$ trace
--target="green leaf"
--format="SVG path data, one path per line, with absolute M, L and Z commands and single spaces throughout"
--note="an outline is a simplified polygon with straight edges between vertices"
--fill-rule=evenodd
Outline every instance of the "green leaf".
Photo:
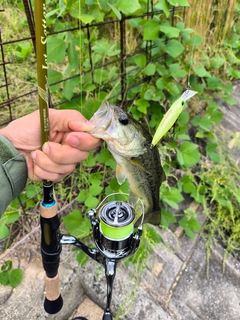
M 92 167 L 96 164 L 96 160 L 93 155 L 93 152 L 91 152 L 93 151 L 89 152 L 89 154 L 88 158 L 83 161 L 82 162 L 83 165 L 87 167 Z
M 176 6 L 189 6 L 189 4 L 187 0 L 167 0 L 171 5 Z
M 95 18 L 93 15 L 87 13 L 83 10 L 82 10 L 81 6 L 80 1 L 76 1 L 75 3 L 71 5 L 69 12 L 72 17 L 80 20 L 84 23 L 87 24 L 92 22 Z
M 166 46 L 165 50 L 171 57 L 175 58 L 179 56 L 185 49 L 183 45 L 178 41 L 174 39 L 169 41 L 168 42 Z
M 19 212 L 17 211 L 9 211 L 9 210 L 4 213 L 5 224 L 11 224 L 17 221 L 20 216 Z
M 211 74 L 207 71 L 206 70 L 203 66 L 200 66 L 195 68 L 195 73 L 198 75 L 196 76 L 203 77 L 211 77 Z
M 77 77 L 69 79 L 65 81 L 64 82 L 63 91 L 64 97 L 65 97 L 70 101 L 72 98 L 74 94 L 74 92 L 79 86 L 79 78 Z
M 117 4 L 119 10 L 126 14 L 126 15 L 135 13 L 137 10 L 141 8 L 141 7 L 138 0 L 130 0 L 132 1 L 126 0 L 119 0 Z
M 141 67 L 145 67 L 146 65 L 146 55 L 144 54 L 139 54 L 135 56 L 134 57 L 134 61 L 137 66 Z
M 108 5 L 115 14 L 118 19 L 121 20 L 121 14 L 117 8 L 112 5 L 108 2 L 107 5 L 108 3 Z
M 151 228 L 153 227 L 148 227 L 147 230 L 147 237 L 149 241 L 153 244 L 155 244 L 159 243 L 161 238 L 160 237 L 160 236 L 156 230 L 157 229 Z
M 3 271 L 10 271 L 12 268 L 12 261 L 10 260 L 6 260 L 2 266 L 1 269 Z
M 106 79 L 107 81 L 108 75 L 107 71 L 101 68 L 102 69 L 98 69 L 94 71 L 94 77 L 95 83 L 100 84 L 102 84 Z
M 97 207 L 98 203 L 99 203 L 99 199 L 93 196 L 89 195 L 85 201 L 84 204 L 87 205 L 85 206 L 89 208 L 93 208 Z
M 161 211 L 161 225 L 167 228 L 168 228 L 170 223 L 175 223 L 176 221 L 176 219 L 172 212 L 168 211 L 163 208 Z
M 82 214 L 81 214 L 79 209 L 74 209 L 71 213 L 63 217 L 62 219 L 66 227 L 67 231 L 71 232 L 77 228 L 75 227 L 81 224 L 83 219 Z
M 192 218 L 188 220 L 188 227 L 192 230 L 193 230 L 197 231 L 201 229 L 201 226 L 196 219 Z
M 232 97 L 232 96 L 228 94 L 224 94 L 223 99 L 227 104 L 235 105 L 236 104 L 236 100 L 233 98 Z
M 81 45 L 80 42 L 81 41 L 80 38 L 75 38 L 69 42 L 67 50 L 68 55 L 68 59 L 69 63 L 74 69 L 78 69 L 79 65 L 79 53 Z M 82 37 L 82 34 L 81 35 Z
M 185 226 L 184 230 L 186 234 L 190 239 L 194 239 L 196 235 L 195 234 L 192 230 L 186 227 Z
M 187 236 L 192 239 L 196 236 L 195 235 L 193 231 L 197 231 L 201 229 L 201 227 L 197 220 L 193 218 L 188 219 L 187 215 L 186 217 L 185 215 L 183 218 L 179 220 L 179 224 L 184 230 Z
M 156 68 L 155 64 L 153 63 L 149 63 L 143 71 L 147 76 L 153 76 L 155 74 Z
M 89 194 L 87 190 L 81 190 L 77 198 L 77 201 L 80 202 L 84 202 L 88 196 Z
M 102 173 L 98 172 L 94 172 L 96 173 L 92 173 L 88 176 L 89 178 L 89 182 L 93 185 L 100 185 L 102 183 L 102 179 L 103 177 Z
M 13 269 L 9 274 L 9 284 L 14 288 L 16 287 L 21 283 L 23 276 L 22 270 L 19 268 L 15 268 L 17 269 Z
M 137 104 L 137 109 L 142 113 L 147 114 L 147 110 L 150 105 L 149 102 L 143 99 L 139 99 L 135 101 L 136 106 Z
M 168 16 L 169 18 L 170 13 L 169 8 L 169 4 L 168 6 L 167 0 L 162 0 L 158 2 L 160 3 L 159 4 L 162 9 L 164 12 L 167 18 Z
M 197 35 L 193 35 L 192 37 L 188 38 L 187 42 L 186 40 L 185 42 L 191 46 L 198 46 L 202 43 L 202 39 L 203 40 L 201 36 Z
M 178 209 L 178 203 L 184 200 L 183 196 L 182 195 L 179 190 L 173 187 L 170 187 L 168 190 L 167 188 L 162 191 L 162 197 L 161 195 L 162 200 L 168 204 L 175 209 Z
M 4 218 L 0 219 L 0 240 L 6 238 L 10 233 L 8 227 L 6 226 L 4 220 L 2 219 Z
M 177 159 L 178 159 L 180 164 L 185 166 L 188 167 L 192 166 L 199 162 L 200 160 L 200 155 L 196 145 L 190 142 L 183 142 L 180 147 L 177 151 Z
M 177 28 L 169 26 L 165 26 L 163 25 L 161 26 L 160 27 L 160 31 L 167 35 L 168 38 L 177 38 L 179 36 L 180 30 Z
M 207 88 L 210 90 L 224 90 L 224 85 L 220 79 L 216 77 L 209 77 L 211 78 L 207 78 Z
M 177 122 L 178 122 L 179 125 L 184 125 L 188 124 L 189 120 L 189 113 L 185 111 L 183 111 L 178 118 Z
M 212 126 L 212 123 L 209 117 L 204 116 L 200 119 L 199 123 L 199 127 L 205 131 L 207 131 L 207 132 L 211 130 Z
M 53 62 L 60 63 L 64 60 L 66 52 L 66 44 L 64 40 L 65 39 L 58 38 L 53 36 L 49 38 L 48 37 L 47 46 L 47 58 L 48 62 Z
M 206 152 L 209 153 L 214 152 L 218 146 L 218 144 L 212 142 L 208 142 L 206 146 Z
M 208 154 L 209 158 L 213 161 L 219 163 L 221 159 L 219 154 L 215 153 L 216 152 L 212 152 Z
M 92 185 L 91 187 L 90 185 L 89 192 L 92 196 L 96 196 L 100 194 L 102 192 L 103 188 L 98 185 Z
M 143 39 L 146 40 L 155 40 L 159 35 L 159 22 L 158 22 L 155 20 L 148 20 L 144 26 L 144 30 Z
M 100 153 L 96 156 L 96 160 L 102 163 L 106 163 L 109 159 L 112 159 L 112 155 L 110 153 L 107 148 L 103 148 L 105 149 L 102 149 Z
M 179 79 L 184 77 L 188 74 L 187 73 L 184 69 L 181 69 L 180 65 L 176 63 L 169 65 L 169 71 L 172 77 L 176 79 Z
M 199 126 L 199 123 L 201 119 L 200 115 L 195 116 L 192 120 L 191 123 L 191 124 L 196 127 L 197 126 Z
M 76 255 L 76 259 L 79 264 L 81 267 L 83 266 L 88 262 L 89 258 L 87 254 L 85 252 L 81 251 Z
M 81 213 L 78 209 L 74 209 L 71 213 L 64 217 L 62 219 L 66 229 L 71 235 L 82 238 L 88 235 L 90 231 L 91 227 L 90 222 L 85 216 L 83 217 Z
M 8 271 L 2 271 L 4 272 L 0 272 L 0 284 L 3 286 L 7 286 L 9 283 L 9 275 Z
M 196 185 L 195 187 L 194 183 L 190 182 L 187 182 L 183 184 L 183 191 L 186 193 L 190 194 L 196 190 Z

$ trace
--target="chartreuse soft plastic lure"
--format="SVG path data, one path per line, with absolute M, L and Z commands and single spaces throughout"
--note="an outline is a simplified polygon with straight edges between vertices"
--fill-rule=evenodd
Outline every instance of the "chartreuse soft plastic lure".
M 181 97 L 174 102 L 171 106 L 170 108 L 164 116 L 157 129 L 153 137 L 152 141 L 152 145 L 155 146 L 160 140 L 169 130 L 173 125 L 177 119 L 184 108 L 184 103 L 189 99 L 194 96 L 198 92 L 187 89 L 181 96 Z

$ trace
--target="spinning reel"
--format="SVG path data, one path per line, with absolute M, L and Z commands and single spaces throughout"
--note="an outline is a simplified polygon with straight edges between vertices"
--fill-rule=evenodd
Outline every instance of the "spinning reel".
M 127 203 L 123 201 L 112 201 L 102 205 L 100 204 L 97 209 L 92 209 L 87 212 L 87 216 L 91 223 L 93 231 L 93 237 L 96 247 L 97 248 L 90 248 L 74 237 L 63 235 L 60 240 L 60 244 L 73 244 L 83 251 L 90 257 L 105 267 L 105 273 L 107 285 L 107 299 L 106 306 L 102 320 L 112 320 L 112 315 L 110 309 L 112 294 L 113 282 L 115 277 L 117 262 L 122 259 L 131 255 L 138 249 L 142 232 L 142 223 L 134 232 L 134 217 L 135 219 L 134 209 Z M 108 195 L 103 202 L 109 197 Z

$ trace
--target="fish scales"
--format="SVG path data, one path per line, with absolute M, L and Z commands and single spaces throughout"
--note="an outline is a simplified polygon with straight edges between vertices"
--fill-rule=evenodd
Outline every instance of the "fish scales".
M 90 120 L 96 127 L 90 131 L 90 134 L 106 141 L 109 150 L 117 162 L 116 175 L 117 179 L 120 184 L 127 178 L 130 190 L 129 201 L 130 205 L 135 206 L 140 198 L 144 204 L 144 223 L 150 223 L 156 225 L 160 223 L 161 217 L 160 208 L 159 189 L 161 184 L 165 177 L 160 160 L 160 156 L 156 146 L 151 146 L 152 137 L 149 132 L 139 123 L 117 106 L 113 106 L 105 101 Z M 136 223 L 137 225 L 141 222 L 141 216 Z

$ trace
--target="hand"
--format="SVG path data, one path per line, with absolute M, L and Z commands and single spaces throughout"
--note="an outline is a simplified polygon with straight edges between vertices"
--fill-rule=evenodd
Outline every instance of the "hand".
M 41 152 L 41 135 L 39 111 L 36 111 L 28 115 L 13 121 L 7 126 L 0 130 L 0 134 L 6 137 L 20 153 L 24 154 L 27 162 L 28 170 L 28 175 L 31 180 L 40 181 L 43 179 L 58 182 L 74 170 L 77 163 L 87 158 L 89 151 L 94 149 L 101 144 L 100 140 L 93 137 L 84 131 L 90 131 L 94 126 L 87 121 L 77 110 L 59 110 L 49 109 L 50 137 L 50 141 L 44 144 Z

